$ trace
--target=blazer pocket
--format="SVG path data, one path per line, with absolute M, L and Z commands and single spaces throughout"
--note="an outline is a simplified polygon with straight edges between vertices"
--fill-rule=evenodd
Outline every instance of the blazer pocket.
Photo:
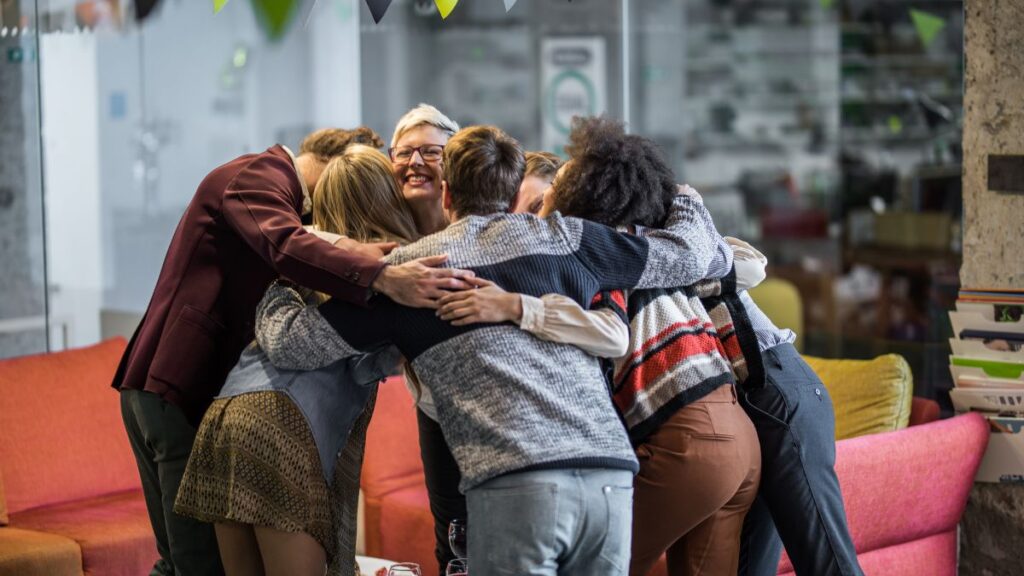
M 212 372 L 216 365 L 222 337 L 227 328 L 194 306 L 184 305 L 168 332 L 162 339 L 150 371 L 153 378 L 164 382 L 178 389 L 195 389 L 208 387 L 208 381 L 215 377 Z

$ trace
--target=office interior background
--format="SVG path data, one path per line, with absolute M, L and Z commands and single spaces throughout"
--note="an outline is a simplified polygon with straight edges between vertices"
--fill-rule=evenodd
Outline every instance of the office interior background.
M 259 16 L 256 2 L 233 0 L 216 16 L 209 1 L 165 0 L 145 22 L 136 23 L 128 3 L 115 0 L 0 0 L 0 265 L 0 358 L 70 348 L 131 332 L 145 310 L 173 230 L 205 173 L 235 156 L 280 142 L 295 147 L 305 133 L 320 127 L 368 125 L 388 140 L 397 118 L 420 101 L 434 104 L 462 125 L 496 123 L 529 148 L 560 152 L 572 114 L 607 113 L 660 144 L 680 179 L 701 191 L 722 233 L 747 239 L 769 256 L 769 277 L 787 281 L 804 354 L 863 359 L 889 352 L 901 353 L 913 367 L 917 395 L 935 398 L 949 408 L 948 315 L 957 296 L 961 251 L 961 136 L 964 92 L 963 1 L 949 0 L 520 0 L 508 14 L 498 0 L 463 0 L 446 21 L 424 0 L 395 0 L 378 25 L 360 0 L 303 2 L 283 31 Z

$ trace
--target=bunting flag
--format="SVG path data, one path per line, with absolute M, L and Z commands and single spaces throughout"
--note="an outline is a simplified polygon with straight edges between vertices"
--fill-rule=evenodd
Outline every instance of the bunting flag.
M 376 23 L 380 22 L 388 8 L 392 0 L 366 0 L 367 7 L 369 8 L 371 15 Z
M 435 0 L 435 3 L 441 15 L 442 19 L 446 19 L 458 3 L 458 0 Z
M 214 14 L 218 14 L 223 8 L 229 0 L 213 0 Z
M 260 26 L 271 41 L 276 41 L 283 37 L 295 15 L 301 0 L 251 0 L 256 19 Z
M 925 48 L 930 46 L 939 32 L 945 27 L 946 23 L 944 19 L 924 11 L 911 9 L 910 15 L 919 37 Z
M 140 22 L 149 16 L 159 2 L 159 0 L 135 0 L 134 3 L 136 19 Z
M 517 0 L 504 0 L 504 4 L 506 12 L 510 11 L 512 7 L 516 4 Z

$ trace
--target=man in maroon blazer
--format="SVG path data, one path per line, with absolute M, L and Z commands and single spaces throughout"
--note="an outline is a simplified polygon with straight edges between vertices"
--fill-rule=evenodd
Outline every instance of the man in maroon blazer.
M 311 209 L 310 196 L 327 162 L 354 141 L 380 146 L 379 136 L 367 130 L 320 130 L 304 140 L 298 158 L 280 144 L 261 153 L 242 156 L 215 169 L 203 180 L 174 233 L 146 313 L 131 340 L 117 370 L 112 387 L 121 390 L 122 415 L 139 469 L 147 505 L 161 557 L 151 574 L 203 575 L 223 573 L 212 525 L 175 515 L 173 505 L 200 420 L 245 346 L 252 340 L 255 309 L 269 283 L 279 276 L 354 303 L 364 303 L 374 290 L 409 306 L 430 307 L 446 290 L 467 287 L 458 279 L 470 273 L 434 267 L 444 262 L 443 256 L 386 268 L 378 259 L 394 245 L 362 245 L 343 238 L 335 246 L 302 229 L 301 217 Z

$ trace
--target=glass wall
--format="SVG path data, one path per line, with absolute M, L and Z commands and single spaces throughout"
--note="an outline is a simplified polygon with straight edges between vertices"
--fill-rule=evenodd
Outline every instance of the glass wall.
M 43 236 L 43 208 L 40 151 L 39 108 L 39 64 L 34 2 L 16 0 L 0 3 L 0 268 L 0 291 L 4 296 L 0 301 L 0 358 L 47 351 L 46 310 L 46 273 Z
M 380 24 L 374 24 L 362 0 L 328 0 L 300 3 L 279 38 L 253 12 L 259 4 L 235 0 L 214 16 L 209 2 L 164 0 L 143 25 L 136 24 L 127 0 L 2 2 L 4 34 L 0 175 L 1 262 L 8 271 L 5 302 L 0 303 L 0 357 L 87 344 L 112 335 L 129 335 L 145 308 L 176 222 L 204 174 L 224 160 L 280 142 L 293 145 L 313 127 L 369 125 L 388 140 L 397 117 L 421 101 L 435 104 L 463 125 L 497 123 L 530 149 L 562 150 L 572 115 L 606 113 L 625 120 L 631 130 L 660 143 L 680 179 L 700 189 L 722 232 L 750 240 L 769 257 L 771 281 L 756 295 L 776 318 L 801 332 L 804 352 L 830 357 L 866 357 L 896 351 L 910 360 L 922 395 L 948 381 L 945 312 L 955 297 L 959 252 L 963 9 L 961 0 L 580 0 L 569 2 L 520 0 L 508 14 L 499 0 L 462 1 L 446 21 L 440 18 L 432 0 L 394 0 Z M 770 304 L 794 296 L 792 305 Z
M 751 240 L 769 257 L 771 282 L 758 294 L 771 315 L 799 331 L 804 352 L 823 356 L 865 358 L 888 352 L 900 352 L 911 362 L 921 394 L 933 395 L 933 387 L 948 387 L 945 313 L 955 296 L 959 253 L 959 133 L 962 91 L 962 1 L 803 0 L 592 0 L 569 3 L 521 1 L 507 16 L 499 2 L 473 2 L 441 22 L 429 2 L 395 1 L 380 26 L 362 16 L 363 121 L 387 136 L 402 113 L 420 101 L 432 102 L 464 125 L 483 122 L 500 125 L 529 148 L 560 152 L 569 118 L 575 113 L 606 113 L 627 121 L 630 130 L 658 141 L 680 177 L 701 191 L 721 232 Z M 795 293 L 796 304 L 774 304 Z

